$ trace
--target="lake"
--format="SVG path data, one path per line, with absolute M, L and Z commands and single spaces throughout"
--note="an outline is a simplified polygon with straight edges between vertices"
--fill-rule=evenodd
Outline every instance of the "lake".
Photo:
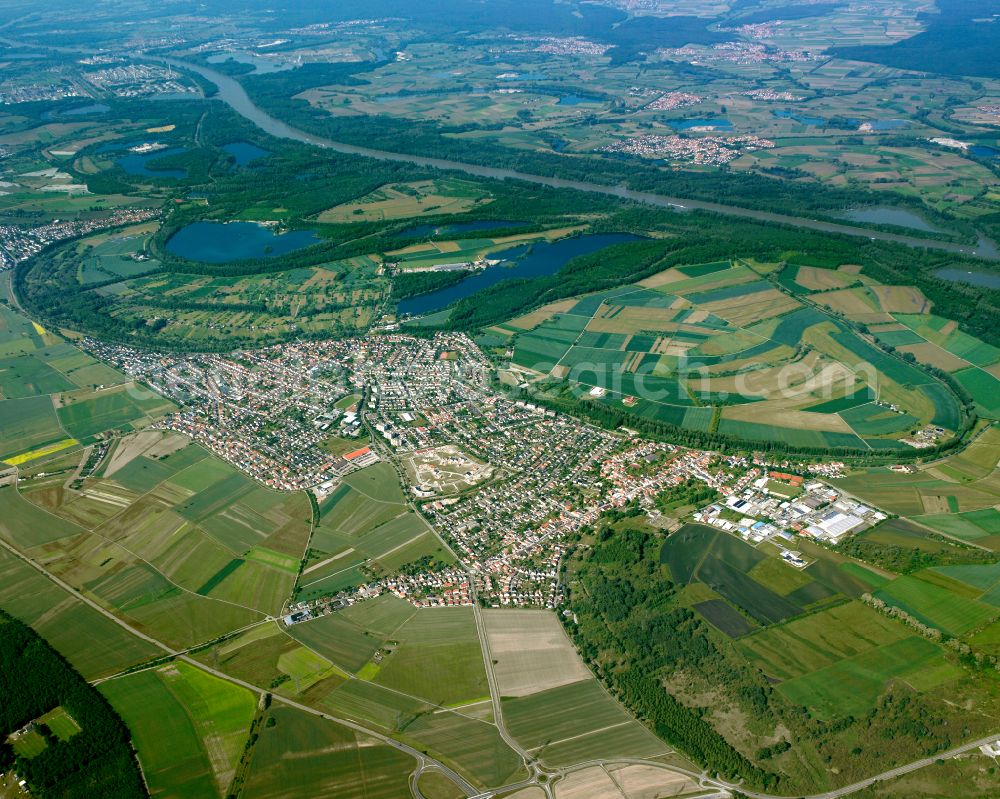
M 322 240 L 314 232 L 302 230 L 276 234 L 271 227 L 251 222 L 196 222 L 181 228 L 166 243 L 166 251 L 189 260 L 213 263 L 220 263 L 280 256 L 309 246 Z
M 666 120 L 668 125 L 677 130 L 689 130 L 693 128 L 708 127 L 723 131 L 729 131 L 733 130 L 733 125 L 729 120 L 720 117 L 718 118 L 682 119 Z
M 974 145 L 969 148 L 970 154 L 983 158 L 1000 158 L 1000 150 L 986 145 Z
M 886 206 L 878 206 L 865 208 L 851 209 L 838 215 L 841 218 L 860 223 L 892 225 L 927 232 L 944 232 L 929 223 L 917 213 L 907 210 Z
M 486 268 L 459 283 L 437 291 L 403 300 L 398 304 L 399 315 L 422 315 L 441 310 L 461 299 L 507 279 L 538 278 L 556 273 L 573 258 L 592 253 L 611 245 L 636 240 L 640 237 L 629 234 L 613 233 L 591 235 L 565 239 L 552 243 L 543 242 L 515 247 L 489 256 L 494 259 L 501 258 L 510 263 Z
M 42 118 L 47 120 L 70 116 L 75 116 L 98 115 L 104 114 L 111 110 L 109 105 L 101 103 L 92 103 L 86 105 L 78 106 L 67 109 L 56 109 L 47 111 L 42 114 Z
M 187 171 L 183 169 L 173 169 L 169 168 L 159 169 L 148 165 L 150 161 L 180 154 L 186 152 L 186 148 L 167 148 L 148 153 L 127 153 L 115 161 L 127 174 L 153 177 L 182 179 L 187 177 Z
M 461 233 L 518 227 L 528 224 L 522 221 L 500 220 L 480 220 L 439 225 L 427 224 L 414 226 L 403 230 L 394 235 L 401 238 L 424 236 L 452 235 Z
M 251 143 L 243 141 L 223 145 L 221 149 L 234 157 L 237 166 L 245 166 L 258 159 L 270 154 L 270 152 Z
M 946 268 L 935 271 L 935 275 L 945 280 L 957 282 L 962 282 L 977 286 L 986 287 L 992 289 L 1000 289 L 1000 274 L 995 274 L 979 272 L 973 272 L 952 268 Z

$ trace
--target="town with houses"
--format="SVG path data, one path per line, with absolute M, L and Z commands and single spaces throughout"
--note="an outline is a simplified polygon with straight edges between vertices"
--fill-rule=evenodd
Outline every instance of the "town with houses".
M 0 225 L 0 272 L 13 268 L 16 264 L 26 260 L 53 243 L 98 231 L 147 221 L 158 216 L 160 212 L 156 209 L 136 208 L 117 209 L 106 216 L 68 220 L 58 220 L 39 226 Z
M 691 162 L 695 164 L 723 165 L 737 158 L 744 153 L 774 148 L 774 141 L 753 135 L 731 136 L 706 136 L 694 138 L 678 135 L 665 136 L 650 134 L 625 139 L 603 147 L 602 151 L 677 162 Z M 703 132 L 716 130 L 714 126 L 708 124 L 688 129 L 692 132 Z
M 713 500 L 693 510 L 693 518 L 758 545 L 770 540 L 789 564 L 802 569 L 809 564 L 795 547 L 797 536 L 832 545 L 887 518 L 885 513 L 842 494 L 822 480 L 842 475 L 844 465 L 838 461 L 794 466 L 770 463 L 761 456 L 723 455 L 644 439 L 629 431 L 607 431 L 570 416 L 501 394 L 491 381 L 493 364 L 465 334 L 438 334 L 431 340 L 392 332 L 339 341 L 303 342 L 225 355 L 154 353 L 87 339 L 84 347 L 180 405 L 161 425 L 188 436 L 269 487 L 281 490 L 311 490 L 320 502 L 334 491 L 346 474 L 384 460 L 396 464 L 410 502 L 458 557 L 459 564 L 383 576 L 357 587 L 290 605 L 284 623 L 294 624 L 388 592 L 422 607 L 472 604 L 556 608 L 561 604 L 560 562 L 568 545 L 610 511 L 630 509 L 647 514 L 651 523 L 672 530 L 680 521 L 660 515 L 656 499 L 673 487 L 696 482 L 712 490 Z M 348 451 L 333 455 L 323 443 L 331 438 L 346 442 Z

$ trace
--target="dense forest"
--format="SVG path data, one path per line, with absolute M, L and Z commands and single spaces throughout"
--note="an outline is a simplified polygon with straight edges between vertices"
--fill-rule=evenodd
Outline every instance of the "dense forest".
M 45 725 L 36 725 L 36 730 L 45 740 L 45 749 L 33 757 L 17 757 L 14 765 L 18 774 L 28 782 L 32 794 L 41 798 L 56 797 L 63 799 L 130 799 L 147 796 L 126 726 L 100 693 L 86 682 L 71 666 L 28 626 L 0 610 L 0 740 L 58 707 L 64 708 L 81 730 L 65 740 L 56 737 Z
M 921 20 L 927 27 L 923 32 L 889 46 L 859 46 L 834 48 L 828 52 L 833 56 L 855 61 L 869 61 L 901 69 L 961 76 L 1000 77 L 1000 29 L 994 20 L 999 8 L 994 0 L 937 0 L 935 11 L 921 14 Z

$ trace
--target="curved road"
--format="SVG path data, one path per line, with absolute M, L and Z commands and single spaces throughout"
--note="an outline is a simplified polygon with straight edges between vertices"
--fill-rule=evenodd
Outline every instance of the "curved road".
M 172 58 L 146 56 L 151 59 L 197 73 L 219 87 L 217 97 L 228 104 L 233 110 L 272 136 L 293 140 L 342 153 L 445 170 L 460 171 L 474 176 L 496 179 L 513 179 L 554 188 L 562 188 L 606 195 L 655 206 L 683 210 L 698 210 L 836 234 L 902 244 L 908 246 L 996 260 L 998 255 L 988 252 L 981 253 L 974 247 L 795 216 L 705 201 L 677 197 L 584 181 L 537 175 L 511 170 L 411 154 L 379 150 L 341 142 L 315 135 L 294 127 L 274 117 L 255 105 L 238 81 L 206 66 Z

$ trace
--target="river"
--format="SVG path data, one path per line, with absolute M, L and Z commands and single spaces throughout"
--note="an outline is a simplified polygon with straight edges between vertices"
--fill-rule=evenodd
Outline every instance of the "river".
M 254 104 L 238 81 L 206 66 L 176 59 L 149 57 L 199 74 L 218 86 L 218 98 L 225 102 L 236 112 L 268 134 L 340 152 L 387 161 L 409 163 L 419 166 L 458 171 L 475 176 L 496 179 L 514 179 L 534 184 L 601 194 L 655 206 L 684 210 L 699 210 L 831 233 L 904 244 L 909 246 L 987 258 L 993 253 L 977 252 L 973 247 L 806 218 L 704 201 L 681 198 L 576 180 L 536 175 L 510 170 L 416 155 L 378 150 L 336 141 L 308 133 L 271 116 Z

